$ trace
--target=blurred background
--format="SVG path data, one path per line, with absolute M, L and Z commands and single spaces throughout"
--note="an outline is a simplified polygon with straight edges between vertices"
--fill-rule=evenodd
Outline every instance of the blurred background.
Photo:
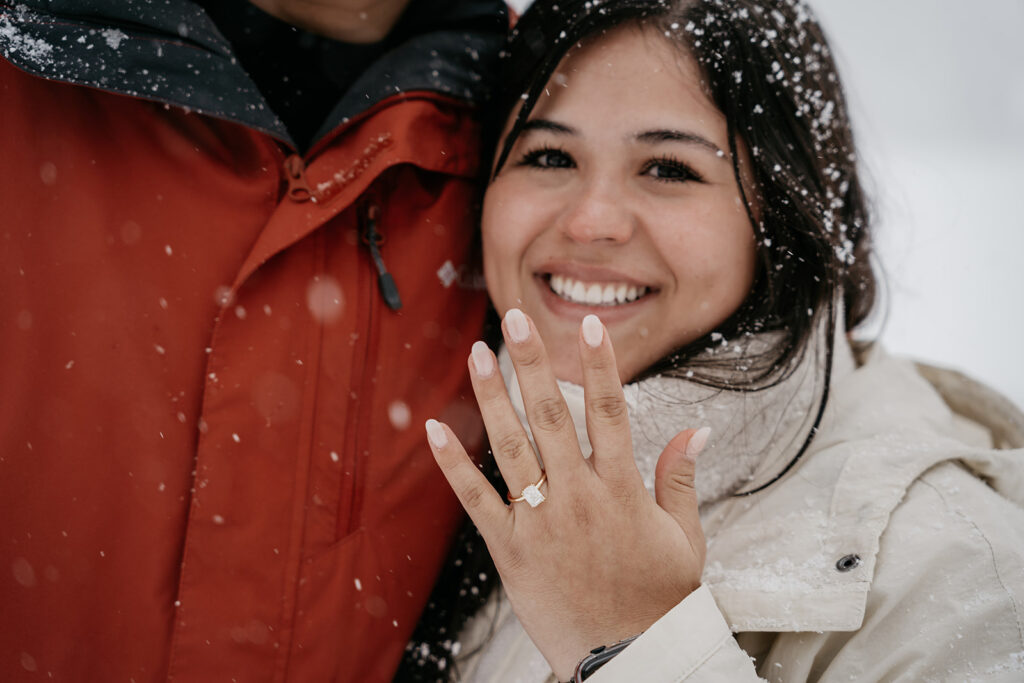
M 876 242 L 886 287 L 883 315 L 859 336 L 878 337 L 891 351 L 960 370 L 985 382 L 1024 408 L 1024 154 L 1024 0 L 985 0 L 971 4 L 946 0 L 809 0 L 828 36 L 844 79 L 862 162 L 874 207 Z M 512 0 L 508 4 L 521 11 L 530 1 Z
M 972 4 L 949 1 L 811 0 L 836 52 L 876 210 L 876 237 L 888 289 L 888 316 L 879 336 L 891 350 L 962 370 L 990 384 L 1024 408 L 1024 161 L 1024 43 L 1019 36 L 1024 24 L 1024 3 L 1020 0 L 986 0 Z

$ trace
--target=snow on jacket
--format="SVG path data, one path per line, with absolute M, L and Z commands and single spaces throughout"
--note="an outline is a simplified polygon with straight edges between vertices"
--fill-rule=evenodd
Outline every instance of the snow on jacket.
M 420 35 L 380 58 L 338 104 L 311 153 L 298 157 L 285 131 L 201 8 L 187 1 L 0 1 L 0 439 L 0 680 L 91 681 L 389 681 L 435 579 L 461 512 L 416 427 L 433 415 L 460 425 L 460 434 L 481 433 L 463 362 L 482 325 L 486 302 L 472 267 L 478 144 L 474 112 L 504 34 L 503 3 L 491 0 L 442 3 L 449 29 Z M 380 292 L 371 241 L 395 280 L 402 308 L 393 311 Z
M 837 378 L 822 427 L 807 454 L 790 474 L 758 495 L 726 498 L 701 509 L 709 549 L 702 585 L 587 681 L 697 682 L 772 681 L 1019 681 L 1024 679 L 1024 416 L 1003 398 L 958 374 L 910 364 L 874 348 L 859 368 Z M 501 683 L 554 681 L 551 671 L 500 594 L 467 628 L 459 640 L 468 651 L 494 631 L 481 653 L 461 664 L 465 680 Z

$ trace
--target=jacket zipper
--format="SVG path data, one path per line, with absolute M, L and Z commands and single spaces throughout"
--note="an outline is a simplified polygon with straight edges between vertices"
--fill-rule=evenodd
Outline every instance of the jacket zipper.
M 375 361 L 373 357 L 376 346 L 376 335 L 378 323 L 377 306 L 378 297 L 373 293 L 373 285 L 362 278 L 375 274 L 381 296 L 392 310 L 399 310 L 402 304 L 393 278 L 385 266 L 380 250 L 384 238 L 378 229 L 379 207 L 372 199 L 358 203 L 356 218 L 360 241 L 368 250 L 372 263 L 360 263 L 360 280 L 368 285 L 368 290 L 359 285 L 360 292 L 368 291 L 366 318 L 360 321 L 361 343 L 355 354 L 353 368 L 361 368 L 360 378 L 352 383 L 353 397 L 357 399 L 345 431 L 351 436 L 346 449 L 346 473 L 350 478 L 346 495 L 343 491 L 338 512 L 338 539 L 346 537 L 359 528 L 363 494 L 360 479 L 362 475 L 361 458 L 365 457 L 368 435 L 358 426 L 367 424 L 372 406 L 370 394 L 372 390 Z M 311 187 L 305 173 L 305 162 L 301 156 L 293 153 L 283 161 L 288 180 L 288 197 L 296 203 L 317 202 L 321 195 Z
M 301 156 L 297 154 L 291 154 L 284 161 L 283 166 L 288 178 L 288 197 L 293 201 L 301 203 L 306 201 L 317 202 L 317 196 L 309 185 L 305 173 L 305 164 Z
M 348 486 L 344 487 L 339 507 L 338 532 L 339 540 L 355 532 L 361 525 L 362 500 L 364 496 L 363 469 L 363 459 L 368 457 L 371 434 L 363 426 L 369 424 L 373 406 L 372 392 L 375 384 L 377 337 L 379 322 L 379 298 L 370 279 L 374 273 L 374 266 L 360 259 L 359 270 L 359 302 L 365 301 L 365 316 L 359 316 L 360 331 L 359 336 L 360 346 L 355 350 L 353 368 L 360 368 L 358 379 L 354 378 L 351 388 L 354 402 L 346 429 L 350 439 L 347 445 L 347 464 L 351 479 Z M 362 239 L 375 234 L 377 207 L 371 200 L 359 204 L 357 218 Z M 343 492 L 346 487 L 348 495 Z
M 361 240 L 368 249 L 378 274 L 377 280 L 380 291 L 389 308 L 396 311 L 401 309 L 402 304 L 397 287 L 392 276 L 387 269 L 380 252 L 380 247 L 383 243 L 384 238 L 377 228 L 377 218 L 379 214 L 379 209 L 377 205 L 371 203 L 365 210 Z
M 390 310 L 399 311 L 402 307 L 402 302 L 394 279 L 386 267 L 380 251 L 384 238 L 377 226 L 379 207 L 374 204 L 369 204 L 361 210 L 359 218 L 361 243 L 366 246 L 377 271 L 378 288 Z M 284 167 L 288 180 L 288 195 L 291 200 L 298 203 L 309 201 L 316 203 L 320 195 L 309 184 L 305 171 L 305 164 L 301 156 L 293 154 L 284 159 Z

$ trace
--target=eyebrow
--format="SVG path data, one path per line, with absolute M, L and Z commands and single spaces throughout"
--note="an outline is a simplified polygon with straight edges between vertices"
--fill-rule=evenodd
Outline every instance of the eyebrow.
M 651 144 L 666 142 L 678 142 L 698 145 L 718 154 L 722 155 L 722 150 L 716 145 L 702 136 L 693 133 L 668 129 L 660 129 L 647 131 L 637 134 L 634 139 L 640 142 Z M 543 131 L 566 135 L 577 135 L 578 131 L 570 126 L 546 119 L 537 118 L 527 121 L 520 132 L 525 133 L 532 131 Z
M 545 131 L 562 134 L 577 135 L 578 131 L 572 127 L 549 120 L 545 119 L 531 119 L 524 124 L 521 130 L 521 134 L 532 131 Z
M 692 133 L 674 130 L 653 130 L 641 133 L 636 136 L 637 141 L 648 143 L 673 142 L 680 142 L 699 145 L 719 154 L 723 151 L 718 146 L 706 139 L 696 134 Z

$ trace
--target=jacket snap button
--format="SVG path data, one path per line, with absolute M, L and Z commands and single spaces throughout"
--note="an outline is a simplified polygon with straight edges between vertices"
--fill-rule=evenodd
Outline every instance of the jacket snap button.
M 861 558 L 855 554 L 850 554 L 839 559 L 836 564 L 836 569 L 841 572 L 847 572 L 857 567 L 861 564 Z

